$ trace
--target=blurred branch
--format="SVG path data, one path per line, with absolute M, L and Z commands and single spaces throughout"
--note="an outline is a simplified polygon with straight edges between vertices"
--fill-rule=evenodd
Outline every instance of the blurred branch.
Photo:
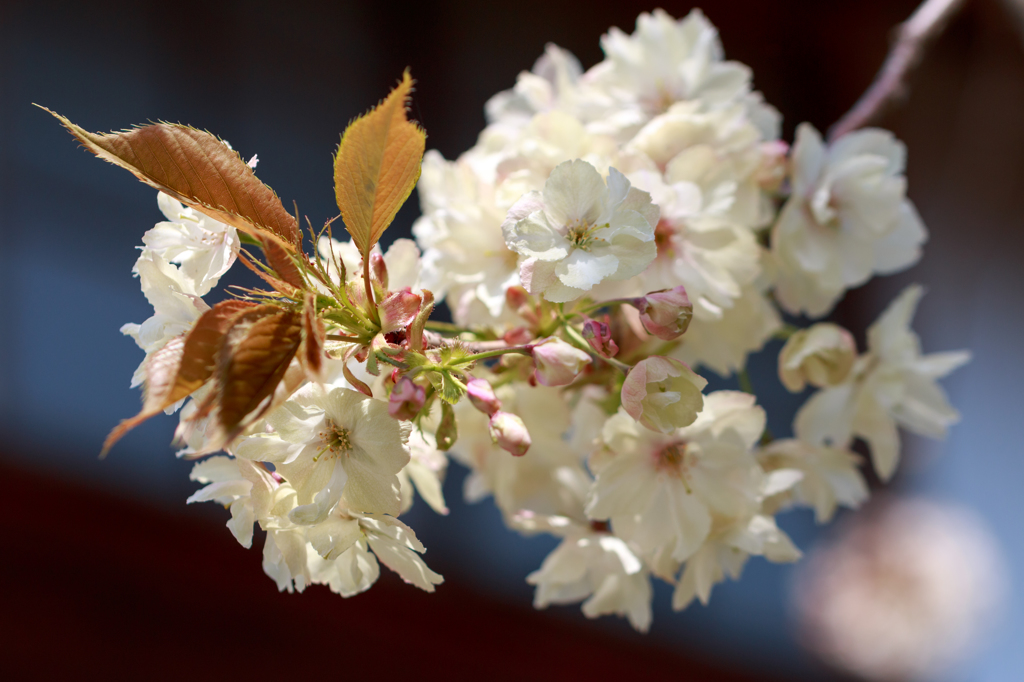
M 1024 0 L 1002 0 L 1001 3 L 1012 16 L 1017 24 L 1017 29 L 1024 35 Z
M 966 0 L 925 0 L 898 29 L 897 38 L 875 80 L 850 111 L 845 114 L 829 131 L 829 139 L 834 140 L 865 125 L 874 118 L 897 96 L 903 91 L 907 74 L 920 60 L 929 41 L 941 33 L 948 21 L 963 5 Z M 1003 0 L 1007 4 L 1015 5 L 1018 12 L 1024 13 L 1024 3 L 1020 0 Z

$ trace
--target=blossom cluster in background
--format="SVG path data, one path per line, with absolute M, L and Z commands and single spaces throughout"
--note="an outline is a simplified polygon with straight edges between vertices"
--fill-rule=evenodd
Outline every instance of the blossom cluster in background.
M 322 362 L 303 356 L 291 360 L 256 416 L 225 436 L 206 382 L 180 408 L 180 456 L 200 457 L 191 478 L 205 485 L 189 501 L 215 501 L 230 508 L 229 530 L 244 547 L 252 544 L 254 523 L 267 532 L 262 567 L 283 591 L 321 584 L 347 597 L 370 588 L 384 565 L 427 592 L 443 580 L 422 561 L 423 545 L 400 518 L 417 493 L 436 513 L 447 514 L 441 483 L 451 458 L 471 470 L 463 493 L 470 502 L 492 497 L 509 527 L 523 534 L 549 533 L 562 542 L 526 580 L 536 587 L 534 605 L 580 603 L 587 617 L 616 613 L 644 632 L 651 624 L 652 579 L 672 584 L 674 609 L 709 600 L 716 583 L 739 576 L 750 556 L 792 563 L 801 553 L 776 523 L 775 514 L 795 506 L 810 507 L 820 523 L 868 498 L 862 459 L 850 449 L 861 439 L 880 478 L 891 478 L 899 461 L 899 428 L 937 438 L 958 418 L 936 381 L 968 360 L 967 352 L 924 354 L 910 324 L 923 289 L 913 285 L 897 297 L 867 332 L 867 347 L 859 350 L 850 332 L 828 321 L 797 330 L 782 315 L 823 318 L 850 288 L 916 263 L 927 232 L 906 194 L 905 147 L 884 130 L 856 130 L 827 145 L 813 126 L 800 124 L 792 147 L 780 139 L 780 115 L 752 89 L 750 69 L 725 59 L 716 30 L 698 10 L 679 21 L 658 10 L 640 16 L 632 36 L 614 28 L 601 39 L 606 59 L 586 72 L 568 52 L 550 44 L 533 69 L 487 103 L 488 124 L 474 147 L 452 162 L 433 150 L 424 155 L 419 189 L 423 214 L 414 225 L 415 241 L 399 240 L 365 260 L 359 244 L 322 235 L 311 261 L 323 277 L 296 279 L 324 327 Z M 135 271 L 155 313 L 147 322 L 122 328 L 148 354 L 132 385 L 136 385 L 210 308 L 202 299 L 242 252 L 237 230 L 161 194 L 160 207 L 168 219 L 147 233 Z M 751 391 L 705 391 L 704 372 L 745 375 L 746 359 L 774 337 L 787 339 L 778 359 L 780 381 L 791 392 L 816 389 L 795 418 L 792 437 L 777 439 L 766 433 L 766 408 Z M 430 322 L 431 305 L 444 300 L 454 322 Z M 375 325 L 371 342 L 351 335 L 360 325 Z M 305 349 L 315 335 L 311 325 L 300 334 Z M 371 302 L 367 319 L 349 313 Z

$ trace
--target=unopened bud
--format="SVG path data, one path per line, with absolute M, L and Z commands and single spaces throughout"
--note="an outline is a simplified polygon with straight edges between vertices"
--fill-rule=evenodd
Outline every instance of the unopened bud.
M 639 362 L 629 371 L 621 390 L 622 407 L 632 417 L 651 430 L 667 433 L 692 424 L 703 407 L 703 396 L 701 392 L 708 382 L 695 373 L 684 363 L 676 359 L 662 356 L 651 356 Z
M 370 268 L 371 276 L 375 283 L 379 284 L 383 291 L 387 291 L 389 278 L 386 264 L 383 257 L 380 253 L 375 252 L 370 255 Z
M 452 406 L 448 402 L 441 400 L 441 420 L 435 433 L 435 440 L 439 450 L 446 451 L 452 447 L 457 440 L 458 434 L 457 423 Z
M 558 386 L 570 384 L 581 371 L 583 366 L 591 362 L 591 358 L 589 354 L 578 349 L 556 337 L 550 337 L 532 348 L 532 353 L 536 368 L 534 375 L 538 382 L 546 386 Z
M 523 345 L 528 343 L 534 338 L 532 332 L 525 327 L 516 327 L 504 333 L 503 340 L 510 345 Z
M 531 440 L 528 430 L 520 417 L 511 413 L 498 411 L 492 415 L 489 424 L 489 431 L 492 441 L 498 446 L 516 456 L 521 456 L 525 454 L 531 445 Z
M 389 397 L 388 412 L 394 418 L 400 420 L 413 420 L 424 406 L 426 396 L 424 388 L 416 384 L 407 377 L 402 377 L 395 385 Z
M 684 287 L 680 285 L 675 288 L 653 292 L 631 301 L 632 305 L 639 311 L 641 321 L 646 331 L 660 339 L 668 341 L 676 339 L 684 333 L 688 327 L 693 313 L 693 307 L 689 300 Z
M 480 411 L 490 416 L 495 414 L 501 407 L 501 402 L 495 395 L 493 389 L 488 381 L 478 378 L 473 378 L 467 382 L 467 394 L 474 407 Z
M 604 322 L 591 319 L 588 319 L 585 323 L 582 331 L 582 335 L 588 342 L 598 355 L 602 357 L 607 358 L 615 356 L 619 349 L 611 334 L 610 326 L 607 322 L 608 318 L 606 315 Z
M 505 293 L 506 303 L 511 310 L 515 311 L 528 303 L 530 298 L 528 293 L 524 287 L 516 285 L 508 288 Z
M 787 341 L 779 355 L 778 364 L 779 377 L 784 386 L 792 392 L 801 392 L 807 383 L 820 388 L 837 385 L 847 378 L 857 356 L 856 343 L 848 330 L 831 323 L 818 323 L 809 328 L 797 331 Z

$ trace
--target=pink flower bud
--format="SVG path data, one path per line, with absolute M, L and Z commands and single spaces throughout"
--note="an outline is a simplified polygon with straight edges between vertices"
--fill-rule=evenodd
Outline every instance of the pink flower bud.
M 581 371 L 583 366 L 591 362 L 591 356 L 556 337 L 550 337 L 533 347 L 532 352 L 536 367 L 534 375 L 538 382 L 546 386 L 558 386 L 570 384 Z
M 684 287 L 680 285 L 672 289 L 652 292 L 643 297 L 637 298 L 630 301 L 640 313 L 640 319 L 645 329 L 651 334 L 662 340 L 674 340 L 683 334 L 689 326 L 693 311 L 693 307 L 689 300 Z
M 629 415 L 651 430 L 667 433 L 692 424 L 703 407 L 702 390 L 708 382 L 692 371 L 687 365 L 676 359 L 662 356 L 652 356 L 641 361 L 630 370 L 624 382 L 621 392 L 622 406 Z
M 425 389 L 415 383 L 407 377 L 402 377 L 395 385 L 389 397 L 388 412 L 394 418 L 400 420 L 413 420 L 423 407 L 426 399 Z
M 515 414 L 499 411 L 493 414 L 489 423 L 489 431 L 492 441 L 498 446 L 516 456 L 521 456 L 525 454 L 531 445 L 531 439 L 528 431 L 522 419 Z
M 383 291 L 388 291 L 388 281 L 389 281 L 387 268 L 383 256 L 379 253 L 375 252 L 370 255 L 370 267 L 371 277 L 380 287 Z
M 589 319 L 585 323 L 582 331 L 582 335 L 589 343 L 596 353 L 602 357 L 607 358 L 615 356 L 619 350 L 616 342 L 612 339 L 610 326 L 607 322 L 609 318 L 605 316 L 605 322 Z
M 523 345 L 528 343 L 534 338 L 532 332 L 525 327 L 516 327 L 509 330 L 504 334 L 503 339 L 508 345 Z
M 807 383 L 820 388 L 837 385 L 845 380 L 852 368 L 857 356 L 856 343 L 848 330 L 831 323 L 818 323 L 806 329 L 799 330 L 789 338 L 780 353 L 778 360 L 779 377 L 784 386 L 791 392 L 801 392 Z
M 494 415 L 501 407 L 501 402 L 495 395 L 493 389 L 487 380 L 477 378 L 473 378 L 467 382 L 467 393 L 470 400 L 476 409 L 490 416 Z
M 529 295 L 524 287 L 516 285 L 508 288 L 505 295 L 506 303 L 511 310 L 515 311 L 529 303 Z

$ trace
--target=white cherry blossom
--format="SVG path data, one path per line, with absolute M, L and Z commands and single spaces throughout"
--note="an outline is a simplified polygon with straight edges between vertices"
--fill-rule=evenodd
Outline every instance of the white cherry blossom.
M 159 207 L 168 220 L 157 224 L 143 236 L 144 248 L 154 251 L 167 261 L 179 264 L 182 276 L 191 283 L 197 295 L 202 296 L 208 293 L 235 261 L 241 246 L 235 228 L 219 222 L 191 208 L 185 206 L 161 191 L 158 197 Z
M 808 124 L 800 124 L 791 157 L 792 193 L 772 230 L 772 251 L 778 271 L 777 295 L 781 304 L 791 313 L 805 312 L 816 317 L 828 312 L 846 289 L 864 284 L 873 274 L 889 274 L 903 269 L 916 262 L 927 233 L 913 205 L 906 197 L 905 148 L 889 132 L 873 129 L 852 132 L 826 147 L 817 131 Z
M 764 430 L 765 412 L 754 404 L 754 396 L 730 391 L 719 391 L 706 396 L 704 409 L 692 425 L 669 433 L 659 433 L 643 428 L 623 411 L 609 419 L 601 433 L 606 452 L 591 457 L 590 464 L 597 477 L 585 511 L 593 519 L 610 520 L 615 533 L 633 543 L 644 553 L 665 552 L 676 561 L 684 561 L 696 551 L 712 531 L 712 514 L 742 518 L 758 511 L 765 477 L 750 451 Z
M 846 383 L 817 392 L 801 409 L 796 418 L 796 428 L 809 442 L 843 447 L 856 435 L 868 443 L 875 469 L 884 480 L 890 478 L 895 470 L 899 455 L 897 424 L 917 434 L 935 438 L 943 438 L 949 426 L 960 418 L 937 381 L 970 360 L 970 353 L 965 350 L 922 355 L 918 336 L 908 327 L 924 290 L 913 284 L 899 295 L 868 330 L 868 353 L 859 358 Z
M 296 489 L 298 503 L 289 516 L 297 524 L 307 525 L 321 522 L 340 500 L 344 499 L 348 508 L 357 511 L 387 513 L 397 516 L 400 510 L 400 485 L 397 475 L 409 462 L 409 423 L 396 421 L 388 415 L 387 404 L 346 388 L 325 389 L 315 384 L 308 384 L 265 419 L 274 431 L 247 437 L 232 448 L 235 456 L 274 463 L 275 467 Z
M 751 71 L 740 63 L 723 61 L 723 52 L 717 31 L 697 9 L 681 20 L 676 20 L 660 9 L 650 14 L 641 14 L 637 20 L 635 33 L 630 36 L 614 27 L 601 40 L 606 59 L 586 73 L 581 80 L 583 105 L 589 120 L 601 118 L 606 127 L 627 134 L 678 101 L 697 101 L 707 107 L 716 107 L 738 100 L 750 91 Z
M 583 602 L 581 610 L 589 619 L 610 613 L 625 617 L 636 630 L 646 633 L 652 620 L 651 605 L 652 593 L 649 570 L 624 541 L 608 532 L 563 516 L 540 517 L 524 512 L 513 520 L 514 527 L 525 532 L 545 531 L 563 538 L 558 547 L 547 556 L 539 569 L 528 575 L 527 582 L 535 587 L 534 606 L 540 610 L 550 605 Z
M 198 318 L 209 308 L 198 295 L 193 283 L 183 275 L 180 269 L 153 251 L 143 250 L 132 271 L 139 277 L 143 293 L 154 309 L 154 315 L 141 324 L 128 323 L 122 326 L 120 332 L 131 337 L 146 353 L 146 357 L 163 347 L 170 339 L 187 333 Z M 132 377 L 132 387 L 140 385 L 144 379 L 145 358 Z
M 582 160 L 564 162 L 553 170 L 542 191 L 528 193 L 511 208 L 502 228 L 507 246 L 520 255 L 520 277 L 530 293 L 541 294 L 549 301 L 562 302 L 577 299 L 605 279 L 622 280 L 638 275 L 656 256 L 654 231 L 658 218 L 658 208 L 651 204 L 650 195 L 631 187 L 629 181 L 615 169 L 610 169 L 607 185 L 593 166 Z

